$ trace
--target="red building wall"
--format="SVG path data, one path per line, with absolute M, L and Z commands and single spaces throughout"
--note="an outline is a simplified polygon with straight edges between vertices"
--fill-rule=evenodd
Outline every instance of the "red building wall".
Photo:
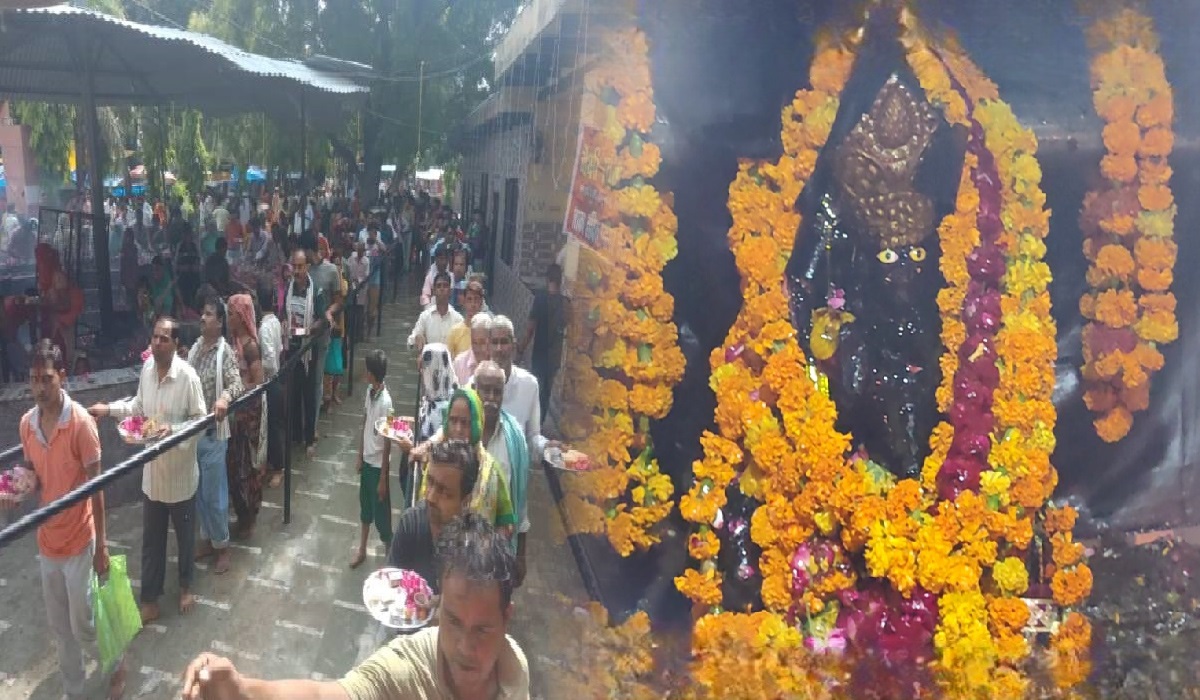
M 0 154 L 3 158 L 7 183 L 6 196 L 8 202 L 16 205 L 18 212 L 35 217 L 40 201 L 40 180 L 35 157 L 29 145 L 29 128 L 14 124 L 10 117 L 8 103 L 3 101 L 0 105 Z

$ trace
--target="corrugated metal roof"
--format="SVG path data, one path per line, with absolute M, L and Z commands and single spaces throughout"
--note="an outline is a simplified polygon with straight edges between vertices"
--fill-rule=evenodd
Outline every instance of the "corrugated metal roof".
M 345 120 L 347 110 L 360 105 L 369 89 L 348 79 L 323 72 L 298 61 L 276 59 L 247 52 L 210 36 L 174 28 L 131 22 L 91 10 L 62 5 L 51 7 L 0 11 L 0 94 L 50 101 L 77 101 L 85 91 L 83 65 L 91 67 L 98 104 L 182 104 L 220 115 L 258 110 L 292 122 L 298 118 L 301 99 L 312 124 L 334 126 Z

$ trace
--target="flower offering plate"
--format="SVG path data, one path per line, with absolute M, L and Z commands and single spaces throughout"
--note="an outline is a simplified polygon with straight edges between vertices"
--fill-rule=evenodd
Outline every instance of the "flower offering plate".
M 5 502 L 13 504 L 22 503 L 36 488 L 37 479 L 35 474 L 27 468 L 20 466 L 16 466 L 6 471 L 0 472 L 0 502 Z
M 547 448 L 544 457 L 543 462 L 551 468 L 561 471 L 578 473 L 591 471 L 596 466 L 586 454 L 575 450 L 562 450 L 558 448 Z
M 378 419 L 375 424 L 375 429 L 378 434 L 392 441 L 403 440 L 413 443 L 415 432 L 414 433 L 415 420 L 411 417 L 405 416 L 401 416 L 390 419 L 386 417 Z
M 129 445 L 144 445 L 162 437 L 167 431 L 166 426 L 161 426 L 152 419 L 147 419 L 142 416 L 132 416 L 118 422 L 118 431 L 123 440 Z
M 363 585 L 363 604 L 375 620 L 391 629 L 413 631 L 427 626 L 436 612 L 435 598 L 429 584 L 415 571 L 393 568 L 383 568 L 369 575 Z

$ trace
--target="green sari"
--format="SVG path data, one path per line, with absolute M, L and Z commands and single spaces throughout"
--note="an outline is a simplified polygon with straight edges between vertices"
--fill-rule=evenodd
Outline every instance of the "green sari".
M 470 443 L 478 451 L 479 465 L 479 474 L 469 505 L 470 509 L 488 519 L 497 527 L 516 526 L 517 515 L 513 505 L 510 487 L 497 460 L 482 446 L 482 425 L 483 419 L 482 404 L 476 392 L 468 388 L 460 388 L 453 393 L 445 411 L 442 434 L 444 440 L 449 431 L 449 419 L 450 407 L 458 400 L 466 400 L 471 413 L 471 426 Z M 424 499 L 427 484 L 423 478 L 418 494 Z

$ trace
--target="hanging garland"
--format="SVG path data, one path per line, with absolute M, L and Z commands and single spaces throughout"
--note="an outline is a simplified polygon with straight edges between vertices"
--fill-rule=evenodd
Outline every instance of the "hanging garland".
M 743 164 L 730 190 L 731 243 L 742 279 L 745 304 L 726 341 L 710 358 L 718 434 L 706 433 L 692 488 L 681 501 L 681 513 L 695 525 L 689 551 L 701 564 L 675 580 L 679 589 L 710 612 L 698 622 L 694 644 L 696 677 L 715 678 L 720 661 L 717 640 L 742 639 L 749 617 L 720 610 L 722 575 L 716 564 L 726 488 L 733 484 L 762 503 L 751 520 L 751 537 L 761 548 L 762 600 L 768 611 L 758 617 L 759 638 L 744 653 L 766 654 L 761 634 L 771 623 L 798 630 L 805 646 L 817 649 L 844 648 L 848 627 L 859 631 L 855 644 L 919 659 L 926 646 L 941 689 L 951 697 L 1020 696 L 1028 682 L 1019 669 L 1031 651 L 1022 633 L 1030 612 L 1020 597 L 1031 585 L 1024 555 L 1035 537 L 1034 516 L 1043 508 L 1058 479 L 1049 461 L 1054 447 L 1053 366 L 1056 350 L 1043 241 L 1049 227 L 1034 136 L 1017 121 L 994 87 L 954 42 L 931 42 L 907 10 L 901 17 L 907 59 L 927 97 L 950 123 L 967 128 L 968 143 L 955 210 L 938 228 L 946 286 L 938 296 L 944 351 L 937 402 L 947 417 L 935 430 L 921 480 L 899 481 L 863 456 L 846 457 L 852 440 L 835 429 L 836 409 L 815 369 L 807 366 L 789 319 L 781 279 L 801 217 L 792 209 L 831 130 L 861 31 L 842 43 L 822 45 L 809 72 L 812 89 L 801 91 L 783 113 L 783 155 L 776 164 Z M 1054 598 L 1063 606 L 1077 605 L 1090 590 L 1090 572 L 1061 517 L 1040 532 L 1073 552 L 1053 574 Z M 1076 653 L 1089 642 L 1085 619 L 1072 615 L 1051 646 Z M 780 686 L 797 682 L 793 667 L 781 670 Z M 889 613 L 917 624 L 880 624 Z M 857 581 L 855 558 L 870 577 Z
M 637 612 L 619 625 L 611 624 L 606 609 L 596 601 L 578 606 L 559 595 L 547 613 L 555 622 L 545 627 L 551 643 L 547 647 L 555 650 L 556 671 L 547 674 L 547 696 L 555 698 L 631 698 L 635 700 L 654 700 L 663 696 L 653 684 L 657 679 L 653 649 L 645 642 L 651 633 L 650 619 L 645 612 Z
M 567 338 L 573 351 L 566 365 L 567 390 L 577 404 L 562 423 L 566 438 L 577 441 L 597 465 L 592 471 L 571 477 L 563 503 L 571 533 L 604 533 L 622 557 L 659 542 L 654 529 L 673 509 L 674 484 L 658 467 L 649 433 L 650 420 L 663 418 L 671 409 L 674 387 L 682 378 L 685 361 L 677 343 L 678 331 L 672 320 L 675 300 L 663 288 L 662 270 L 677 253 L 677 221 L 670 204 L 648 181 L 658 172 L 662 155 L 648 137 L 655 115 L 646 36 L 638 30 L 624 30 L 605 36 L 602 59 L 586 76 L 584 105 L 595 105 L 590 121 L 599 127 L 595 168 L 604 175 L 600 193 L 602 232 L 595 250 L 584 248 L 580 254 L 578 304 L 589 312 L 576 315 Z
M 1098 416 L 1093 422 L 1100 437 L 1109 443 L 1121 440 L 1131 428 L 1134 413 L 1148 408 L 1152 375 L 1164 366 L 1159 346 L 1177 339 L 1176 298 L 1170 291 L 1177 251 L 1173 238 L 1176 209 L 1170 185 L 1172 171 L 1167 160 L 1173 147 L 1173 95 L 1158 48 L 1158 40 L 1151 18 L 1133 9 L 1125 9 L 1097 21 L 1089 31 L 1089 43 L 1095 54 L 1091 68 L 1094 105 L 1106 124 L 1102 137 L 1107 152 L 1100 164 L 1106 184 L 1085 197 L 1080 226 L 1085 237 L 1083 251 L 1090 264 L 1087 277 L 1089 288 L 1080 301 L 1081 314 L 1089 321 L 1083 332 L 1085 403 Z

